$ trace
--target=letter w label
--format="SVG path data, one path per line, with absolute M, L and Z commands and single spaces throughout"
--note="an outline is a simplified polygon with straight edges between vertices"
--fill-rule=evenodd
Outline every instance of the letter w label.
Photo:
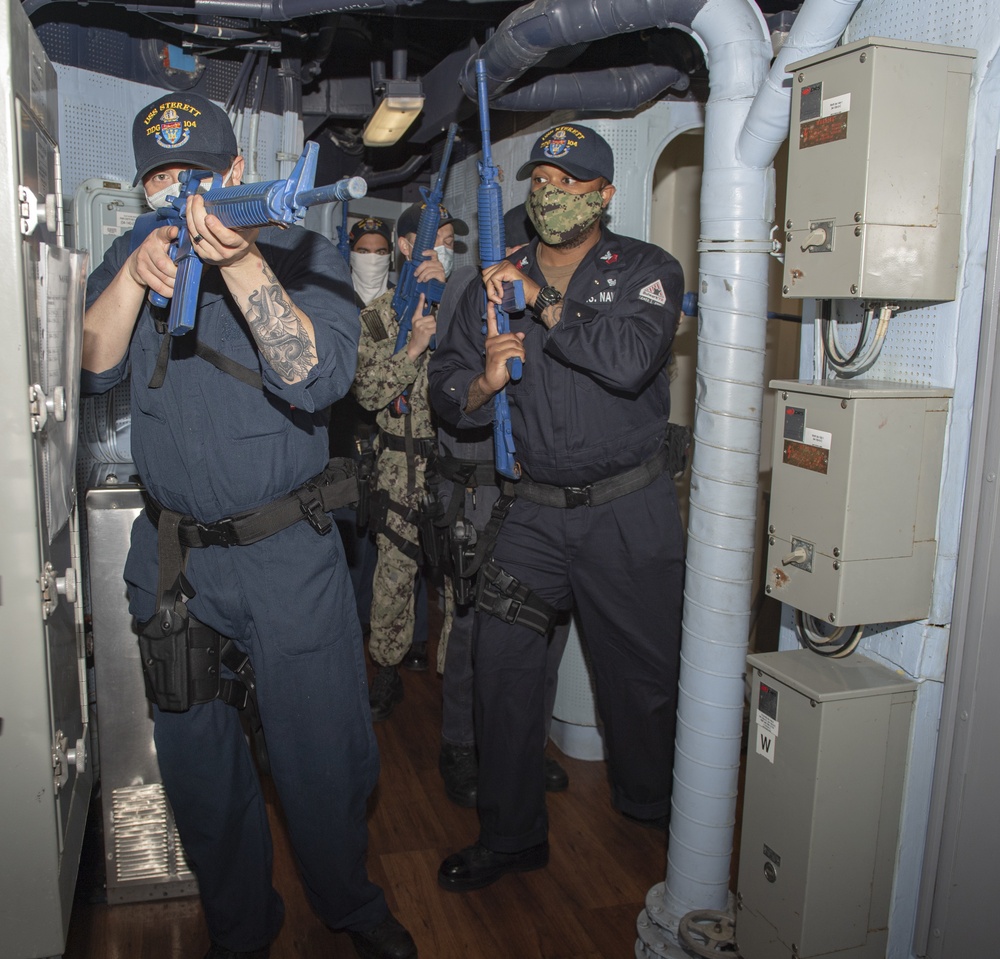
M 775 737 L 769 732 L 758 725 L 756 739 L 756 753 L 762 756 L 773 764 L 774 762 L 774 749 Z

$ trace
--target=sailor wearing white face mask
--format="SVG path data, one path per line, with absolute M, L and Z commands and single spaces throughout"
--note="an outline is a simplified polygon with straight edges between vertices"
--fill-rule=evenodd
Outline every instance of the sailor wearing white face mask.
M 143 181 L 146 202 L 150 209 L 155 210 L 169 206 L 169 198 L 179 196 L 179 184 L 178 177 L 181 170 L 195 168 L 192 164 L 187 165 L 163 167 L 146 177 Z M 234 164 L 230 164 L 223 177 L 221 187 L 233 186 Z M 198 183 L 197 192 L 205 193 L 214 186 L 211 179 L 203 179 Z
M 350 253 L 350 265 L 354 287 L 361 307 L 366 305 L 388 290 L 388 278 L 391 261 L 391 227 L 378 217 L 366 217 L 354 223 L 348 234 Z

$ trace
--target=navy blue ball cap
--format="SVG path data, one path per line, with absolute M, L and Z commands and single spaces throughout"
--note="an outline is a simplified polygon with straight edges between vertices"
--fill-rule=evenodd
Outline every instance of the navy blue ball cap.
M 396 224 L 398 236 L 403 237 L 410 233 L 416 233 L 418 228 L 420 216 L 426 204 L 421 201 L 410 206 L 402 213 Z M 455 235 L 464 236 L 469 232 L 468 225 L 462 220 L 455 217 L 442 205 L 439 206 L 441 217 L 438 228 L 450 223 L 454 228 Z
M 190 93 L 168 92 L 139 111 L 133 122 L 132 139 L 136 167 L 135 186 L 146 175 L 160 166 L 174 165 L 213 170 L 219 172 L 226 170 L 239 151 L 231 122 L 223 109 L 204 97 Z
M 569 123 L 557 125 L 544 132 L 534 144 L 528 159 L 518 170 L 516 180 L 527 180 L 536 166 L 545 164 L 558 167 L 577 179 L 586 181 L 602 177 L 612 184 L 614 177 L 614 157 L 610 144 L 595 131 L 585 126 Z
M 352 250 L 358 241 L 363 235 L 374 234 L 382 236 L 389 244 L 391 249 L 392 239 L 392 231 L 388 224 L 383 220 L 377 217 L 365 217 L 355 222 L 348 232 L 349 245 Z

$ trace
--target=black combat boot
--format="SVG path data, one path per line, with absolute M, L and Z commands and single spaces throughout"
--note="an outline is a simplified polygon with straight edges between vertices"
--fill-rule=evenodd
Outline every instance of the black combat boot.
M 391 714 L 396 704 L 403 700 L 404 693 L 402 680 L 396 666 L 380 666 L 370 687 L 369 700 L 373 722 L 387 719 Z
M 568 774 L 562 765 L 555 759 L 551 757 L 545 757 L 544 761 L 545 779 L 545 789 L 549 792 L 558 792 L 563 791 L 568 788 L 569 782 Z
M 459 806 L 473 809 L 476 805 L 477 795 L 478 765 L 474 746 L 464 747 L 443 742 L 439 758 L 439 768 L 448 798 Z
M 428 659 L 426 643 L 417 644 L 413 643 L 405 655 L 400 665 L 409 670 L 419 672 L 428 670 Z

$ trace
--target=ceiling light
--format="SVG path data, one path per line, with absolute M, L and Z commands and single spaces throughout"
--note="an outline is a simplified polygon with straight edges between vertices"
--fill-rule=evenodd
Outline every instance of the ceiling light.
M 363 143 L 367 146 L 391 146 L 399 141 L 422 110 L 425 100 L 419 80 L 387 80 L 385 91 L 374 113 L 365 126 L 363 133 Z

